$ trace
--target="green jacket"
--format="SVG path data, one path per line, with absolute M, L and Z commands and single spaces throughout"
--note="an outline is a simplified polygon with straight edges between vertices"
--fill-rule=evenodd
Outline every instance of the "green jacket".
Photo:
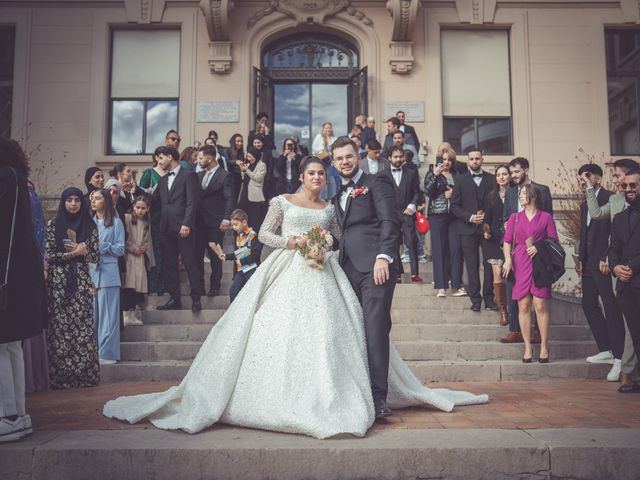
M 610 196 L 608 203 L 602 206 L 599 206 L 595 193 L 595 188 L 588 188 L 586 191 L 586 199 L 588 211 L 591 218 L 596 220 L 608 218 L 612 220 L 615 215 L 623 211 L 625 207 L 625 198 L 624 193 L 620 192 Z

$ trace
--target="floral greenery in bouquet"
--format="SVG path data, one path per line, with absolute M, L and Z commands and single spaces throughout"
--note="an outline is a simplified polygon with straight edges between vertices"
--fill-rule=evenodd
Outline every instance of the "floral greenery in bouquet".
M 323 270 L 326 257 L 326 253 L 330 250 L 333 244 L 333 239 L 330 233 L 319 225 L 315 225 L 305 234 L 298 238 L 297 249 L 306 261 L 307 266 L 314 269 Z

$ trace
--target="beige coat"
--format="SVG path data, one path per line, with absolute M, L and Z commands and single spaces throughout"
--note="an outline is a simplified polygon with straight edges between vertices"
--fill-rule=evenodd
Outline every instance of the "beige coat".
M 253 171 L 248 169 L 243 173 L 250 177 L 247 193 L 249 202 L 262 202 L 266 200 L 263 194 L 263 185 L 267 170 L 266 164 L 260 160 Z
M 141 293 L 148 293 L 147 271 L 155 266 L 155 261 L 148 222 L 138 221 L 134 226 L 131 221 L 131 214 L 125 214 L 125 227 L 127 234 L 127 240 L 125 244 L 126 273 L 123 288 L 129 288 Z M 148 243 L 148 247 L 144 255 L 134 255 L 134 250 L 143 243 Z

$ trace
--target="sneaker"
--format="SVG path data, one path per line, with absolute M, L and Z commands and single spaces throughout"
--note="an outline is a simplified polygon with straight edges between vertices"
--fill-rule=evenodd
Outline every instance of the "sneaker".
M 588 363 L 599 364 L 614 364 L 614 357 L 610 351 L 604 351 L 595 355 L 587 357 L 586 360 Z
M 441 298 L 445 298 L 446 297 L 446 293 L 445 289 L 439 289 L 437 293 L 437 297 Z
M 401 258 L 401 262 L 404 263 L 409 263 L 410 261 L 410 259 L 408 255 L 402 255 Z
M 112 365 L 117 363 L 117 360 L 113 360 L 105 359 L 100 358 L 99 361 L 100 365 Z
M 621 359 L 614 359 L 614 361 L 612 367 L 609 372 L 607 376 L 607 381 L 612 382 L 618 382 L 619 380 L 620 375 L 621 371 Z
M 428 263 L 428 259 L 425 255 L 419 257 L 419 263 L 425 264 Z
M 451 294 L 451 296 L 455 297 L 459 297 L 466 296 L 468 295 L 464 287 L 462 287 L 458 289 L 458 290 Z
M 7 442 L 16 441 L 25 436 L 25 433 L 23 417 L 19 417 L 12 421 L 6 418 L 0 419 L 0 443 Z
M 123 312 L 123 322 L 125 327 L 128 326 L 135 325 L 135 320 L 134 311 L 130 310 L 128 310 Z
M 24 431 L 26 436 L 33 434 L 32 420 L 31 419 L 30 415 L 26 414 L 25 415 L 20 418 L 22 418 Z

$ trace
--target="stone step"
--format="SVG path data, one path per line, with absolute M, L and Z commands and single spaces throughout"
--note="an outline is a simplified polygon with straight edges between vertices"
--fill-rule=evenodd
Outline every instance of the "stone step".
M 498 325 L 431 324 L 394 324 L 391 333 L 392 340 L 397 341 L 432 340 L 455 342 L 470 341 L 483 341 L 494 342 L 504 336 L 505 328 Z M 211 318 L 209 312 L 204 317 L 211 320 L 201 323 L 187 323 L 181 320 L 168 325 L 155 323 L 141 326 L 130 326 L 126 328 L 121 337 L 122 341 L 131 342 L 196 341 L 203 341 L 209 333 L 216 319 Z M 552 325 L 550 329 L 550 337 L 556 340 L 578 340 L 587 341 L 592 339 L 591 331 L 588 326 Z M 192 314 L 188 311 L 178 311 L 179 316 L 191 318 Z M 153 314 L 160 314 L 163 312 L 149 312 Z M 193 316 L 202 318 L 203 315 Z
M 201 302 L 203 309 L 207 310 L 214 309 L 226 309 L 229 305 L 229 295 L 218 295 L 214 297 L 201 296 Z M 169 296 L 167 294 L 160 296 L 153 294 L 148 296 L 147 302 L 148 308 L 147 312 L 154 311 L 157 306 L 165 304 L 169 300 Z M 190 311 L 192 303 L 191 297 L 187 295 L 182 295 L 181 297 L 182 308 Z
M 224 309 L 207 309 L 197 313 L 193 313 L 190 309 L 184 308 L 181 310 L 172 310 L 168 311 L 148 310 L 144 311 L 142 315 L 142 321 L 147 325 L 155 325 L 160 324 L 168 326 L 174 325 L 197 324 L 206 324 L 210 327 L 220 319 L 226 310 Z M 140 327 L 127 326 L 124 332 Z
M 604 379 L 611 365 L 585 363 L 584 359 L 576 360 L 561 359 L 553 360 L 547 364 L 533 363 L 524 365 L 520 360 L 478 361 L 412 361 L 406 362 L 417 378 L 423 381 L 465 381 L 500 381 L 533 380 L 545 378 Z M 122 361 L 116 365 L 101 365 L 101 378 L 102 382 L 113 381 L 169 381 L 180 382 L 187 372 L 192 360 L 164 360 L 162 361 Z
M 394 325 L 405 324 L 454 324 L 477 325 L 499 325 L 499 313 L 485 310 L 477 313 L 467 309 L 450 309 L 422 308 L 413 310 L 404 308 L 398 308 L 398 304 L 394 303 L 391 312 L 392 321 Z M 551 315 L 551 325 L 565 325 L 588 326 L 584 317 L 572 316 L 555 316 L 552 310 Z M 502 327 L 506 335 L 508 327 Z
M 455 342 L 419 340 L 415 341 L 402 341 L 394 342 L 399 352 L 404 359 L 417 361 L 430 360 L 448 361 L 459 360 L 471 361 L 476 360 L 517 360 L 522 357 L 523 349 L 522 344 L 502 344 L 498 342 Z M 186 360 L 194 358 L 203 341 L 187 341 L 137 342 L 121 342 L 121 360 L 139 361 L 176 360 Z M 552 359 L 571 359 L 582 358 L 594 353 L 595 345 L 593 341 L 555 341 L 550 341 L 549 348 Z

